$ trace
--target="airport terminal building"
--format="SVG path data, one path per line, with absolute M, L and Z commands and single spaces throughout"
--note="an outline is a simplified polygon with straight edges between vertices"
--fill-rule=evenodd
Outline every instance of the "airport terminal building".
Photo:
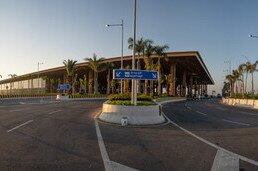
M 187 51 L 185 52 L 170 52 L 166 53 L 167 58 L 161 58 L 161 87 L 162 93 L 166 93 L 172 96 L 184 96 L 203 95 L 207 93 L 207 85 L 215 84 L 199 52 L 195 51 Z M 58 67 L 22 75 L 16 77 L 3 80 L 0 81 L 0 95 L 7 94 L 32 94 L 57 93 L 58 84 L 67 83 L 67 76 L 65 66 Z M 88 66 L 88 62 L 78 63 L 77 68 L 75 73 L 77 77 L 76 93 L 80 93 L 83 91 L 88 94 L 94 93 L 91 91 L 94 77 L 93 71 Z M 112 81 L 112 69 L 110 73 L 107 69 L 98 74 L 99 93 L 103 94 L 108 93 L 107 88 L 109 87 L 113 89 L 109 92 L 114 92 L 118 93 L 120 90 L 120 81 Z M 114 69 L 120 69 L 121 65 L 121 57 L 107 57 L 103 63 L 114 63 Z M 126 56 L 123 58 L 124 68 L 129 68 L 132 64 L 132 56 Z M 140 69 L 145 69 L 144 56 L 136 57 L 136 63 L 138 59 L 140 63 Z M 146 85 L 144 80 L 139 82 L 139 92 L 143 92 Z M 153 88 L 154 93 L 157 93 L 157 82 L 154 81 Z M 154 55 L 152 57 L 153 63 L 157 63 L 158 57 Z M 80 83 L 83 78 L 85 87 Z M 108 79 L 110 79 L 110 83 L 109 83 Z M 109 84 L 113 85 L 107 86 Z M 128 89 L 130 92 L 130 87 Z

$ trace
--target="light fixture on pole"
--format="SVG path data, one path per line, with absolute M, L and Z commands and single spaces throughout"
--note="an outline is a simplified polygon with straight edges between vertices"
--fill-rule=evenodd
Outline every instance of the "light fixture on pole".
M 38 62 L 38 95 L 39 93 L 39 88 L 40 90 L 39 83 L 39 69 L 40 65 L 43 65 L 43 62 L 39 63 L 41 62 Z
M 250 38 L 258 38 L 258 36 L 254 35 L 249 35 Z
M 121 69 L 123 69 L 123 41 L 124 37 L 123 39 L 124 35 L 124 23 L 122 18 L 121 23 L 122 24 L 107 24 L 105 25 L 106 27 L 119 26 L 121 27 Z M 121 78 L 121 95 L 123 92 L 123 81 Z

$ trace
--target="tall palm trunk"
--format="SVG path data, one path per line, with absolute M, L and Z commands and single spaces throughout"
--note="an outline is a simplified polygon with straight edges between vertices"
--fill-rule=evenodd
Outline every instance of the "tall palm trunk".
M 247 85 L 248 73 L 246 73 L 245 84 L 245 93 L 247 93 Z
M 153 81 L 151 79 L 150 84 L 150 96 L 153 96 L 153 89 L 154 85 L 153 87 Z
M 251 72 L 252 79 L 251 84 L 252 88 L 251 86 L 252 90 L 252 96 L 254 93 L 254 85 L 253 72 Z
M 89 73 L 89 83 L 88 94 L 92 95 L 90 94 L 92 94 L 93 83 L 92 72 L 94 71 L 90 70 Z
M 124 80 L 124 93 L 128 93 L 129 91 L 129 80 Z
M 140 70 L 140 53 L 138 53 L 137 67 L 137 70 Z M 140 93 L 140 80 L 137 80 L 137 93 Z
M 69 83 L 72 87 L 72 90 L 69 90 L 68 93 L 71 94 L 73 90 L 72 78 L 73 80 L 72 76 L 68 76 L 68 85 Z
M 238 81 L 236 81 L 235 86 L 235 92 L 238 93 Z
M 231 83 L 231 87 L 229 88 L 231 88 L 230 95 L 231 97 L 234 93 L 234 83 Z
M 148 94 L 148 80 L 145 80 L 144 93 L 147 94 Z
M 110 94 L 110 69 L 108 69 L 107 82 L 107 94 Z
M 158 80 L 158 94 L 160 97 L 161 93 L 161 70 L 160 57 L 158 57 L 158 75 L 159 73 Z
M 98 72 L 94 72 L 94 94 L 98 94 L 99 93 L 98 90 Z

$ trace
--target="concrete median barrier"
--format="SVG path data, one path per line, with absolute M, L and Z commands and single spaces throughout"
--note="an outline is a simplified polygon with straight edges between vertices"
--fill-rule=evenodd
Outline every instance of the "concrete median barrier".
M 145 125 L 156 124 L 160 124 L 165 122 L 165 118 L 160 113 L 160 109 L 159 105 L 143 106 L 133 106 L 117 105 L 113 105 L 105 103 L 103 105 L 102 112 L 99 117 L 100 120 L 111 123 L 121 124 L 122 119 L 126 117 L 129 125 Z

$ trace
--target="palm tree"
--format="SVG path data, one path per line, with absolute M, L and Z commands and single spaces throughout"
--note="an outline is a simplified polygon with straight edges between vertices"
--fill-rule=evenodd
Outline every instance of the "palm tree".
M 74 78 L 73 76 L 72 89 L 72 93 L 75 94 L 76 92 L 76 86 L 78 83 L 78 79 L 77 81 L 78 74 L 75 74 Z
M 245 88 L 245 93 L 247 93 L 247 85 L 248 75 L 250 71 L 250 68 L 251 64 L 249 61 L 244 64 L 242 64 L 243 66 L 244 71 L 246 74 L 245 83 L 245 87 L 244 90 Z
M 92 58 L 85 58 L 84 60 L 88 62 L 88 66 L 94 71 L 94 94 L 98 94 L 99 93 L 98 90 L 98 73 L 104 71 L 105 69 L 105 64 L 103 62 L 105 58 L 101 58 L 97 59 L 97 55 L 94 53 Z
M 148 39 L 144 40 L 142 36 L 140 39 L 141 40 L 136 40 L 135 46 L 135 50 L 137 54 L 138 59 L 137 60 L 137 69 L 139 70 L 141 69 L 140 62 L 140 56 L 141 54 L 144 58 L 145 53 L 145 50 L 148 44 L 152 44 L 153 42 L 152 40 Z M 129 43 L 128 49 L 131 49 L 132 51 L 133 47 L 133 38 L 130 37 L 128 40 L 128 45 Z M 139 91 L 140 93 L 140 80 L 137 80 L 138 93 Z
M 243 96 L 244 94 L 244 74 L 243 76 L 244 68 L 244 64 L 242 64 L 238 66 L 238 71 L 240 76 L 239 77 L 240 82 L 241 82 L 240 88 L 240 92 Z
M 234 93 L 234 89 L 235 77 L 232 75 L 230 74 L 226 76 L 226 78 L 228 81 L 230 85 L 230 95 L 231 97 Z
M 157 63 L 158 67 L 158 72 L 159 76 L 158 83 L 158 94 L 160 97 L 161 93 L 161 65 L 160 61 L 162 57 L 163 58 L 167 56 L 166 55 L 165 51 L 169 49 L 169 46 L 165 45 L 163 46 L 155 46 L 154 51 L 158 57 L 158 65 Z
M 251 90 L 252 94 L 254 94 L 254 77 L 253 79 L 254 72 L 257 72 L 258 70 L 257 69 L 258 61 L 254 62 L 256 63 L 250 64 L 249 69 L 249 71 L 252 77 L 251 84 L 252 87 L 251 88 L 252 92 Z
M 238 86 L 237 81 L 239 80 L 240 74 L 238 71 L 239 70 L 233 70 L 232 73 L 234 79 L 235 85 L 235 92 L 238 93 Z
M 137 69 L 140 69 L 140 55 L 143 55 L 144 56 L 146 46 L 149 44 L 153 44 L 153 41 L 149 39 L 144 40 L 142 36 L 140 39 L 141 40 L 136 40 L 135 46 L 135 50 L 137 54 L 138 57 L 137 62 Z M 133 38 L 130 37 L 128 40 L 128 45 L 129 43 L 128 49 L 131 49 L 132 51 L 133 45 Z
M 106 65 L 107 71 L 108 69 L 107 80 L 107 94 L 110 94 L 110 85 L 111 87 L 110 83 L 111 85 L 110 81 L 110 77 L 111 71 L 114 67 L 114 63 L 107 62 Z
M 147 70 L 151 70 L 155 68 L 154 64 L 153 66 L 153 61 L 151 56 L 154 52 L 155 48 L 153 47 L 151 43 L 148 43 L 146 47 L 144 59 L 145 65 L 145 69 Z M 147 94 L 148 92 L 147 87 L 148 89 L 148 80 L 145 80 L 145 86 L 144 93 Z M 150 81 L 150 93 L 152 96 L 153 92 L 153 81 Z
M 228 82 L 224 82 L 223 88 L 222 91 L 222 96 L 228 96 L 228 94 L 230 87 L 230 83 Z
M 85 75 L 84 74 L 83 79 L 81 78 L 79 79 L 80 85 L 80 93 L 83 89 L 85 95 L 87 92 L 87 84 L 88 84 L 87 80 L 87 76 Z
M 67 59 L 69 60 L 64 60 L 63 63 L 65 66 L 65 68 L 66 70 L 68 83 L 72 86 L 72 89 L 74 89 L 73 84 L 73 79 L 76 68 L 76 63 L 78 62 L 73 60 Z M 69 93 L 71 92 L 70 90 Z

